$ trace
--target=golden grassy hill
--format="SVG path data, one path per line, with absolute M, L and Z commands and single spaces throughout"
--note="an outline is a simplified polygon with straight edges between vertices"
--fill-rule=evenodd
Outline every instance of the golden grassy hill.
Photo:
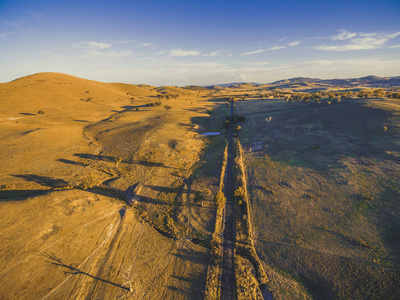
M 195 191 L 218 188 L 218 180 L 194 172 L 201 163 L 201 154 L 207 142 L 197 137 L 199 127 L 210 126 L 208 110 L 214 105 L 199 94 L 167 100 L 156 106 L 158 92 L 148 87 L 114 83 L 103 83 L 58 73 L 41 73 L 0 84 L 0 149 L 0 229 L 0 255 L 0 299 L 14 299 L 107 298 L 130 297 L 144 299 L 176 298 L 183 299 L 203 298 L 209 249 L 191 242 L 194 237 L 209 241 L 213 229 L 214 207 L 211 199 L 204 199 L 204 206 L 194 201 Z M 130 266 L 135 290 L 130 294 L 123 276 Z
M 157 92 L 163 94 L 176 94 L 181 95 L 194 93 L 194 91 L 192 91 L 178 87 L 170 86 L 161 86 L 163 87 L 157 88 Z

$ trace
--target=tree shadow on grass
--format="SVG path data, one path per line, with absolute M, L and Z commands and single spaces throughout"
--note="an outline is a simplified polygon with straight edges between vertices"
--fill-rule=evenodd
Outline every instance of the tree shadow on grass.
M 79 270 L 79 269 L 74 267 L 71 265 L 65 263 L 59 258 L 52 254 L 43 253 L 43 257 L 44 255 L 47 259 L 47 262 L 53 265 L 58 267 L 62 267 L 65 275 L 69 274 L 72 275 L 82 275 L 87 276 L 96 280 L 112 285 L 125 290 L 129 291 L 129 288 L 111 281 L 94 276 L 84 271 Z
M 98 161 L 98 160 L 111 162 L 115 162 L 116 157 L 101 155 L 88 154 L 82 153 L 76 153 L 73 155 L 84 159 L 94 160 Z
M 89 165 L 83 163 L 70 160 L 66 159 L 58 159 L 57 161 L 68 164 L 83 166 L 85 167 Z
M 12 175 L 12 176 L 25 179 L 27 181 L 29 181 L 37 183 L 44 186 L 52 188 L 56 188 L 66 186 L 68 185 L 68 183 L 62 179 L 57 179 L 50 177 L 37 175 L 31 174 L 28 174 L 24 175 Z
M 202 292 L 204 290 L 206 282 L 206 274 L 201 272 L 197 274 L 190 274 L 190 271 L 185 274 L 179 273 L 179 275 L 173 274 L 170 276 L 174 279 L 168 287 L 171 290 L 175 292 L 183 293 L 192 298 L 198 298 L 200 299 L 204 296 Z M 206 254 L 202 255 L 196 251 L 188 249 L 183 248 L 174 255 L 180 260 L 185 262 L 189 262 L 195 265 L 202 265 L 207 264 L 208 260 L 208 255 Z M 178 282 L 184 282 L 182 283 Z M 186 288 L 183 287 L 186 286 Z
M 47 193 L 51 191 L 41 190 L 3 190 L 5 191 L 0 191 L 0 202 L 15 201 L 22 201 L 27 199 L 30 198 L 47 194 Z
M 116 163 L 116 157 L 103 155 L 99 155 L 80 153 L 76 153 L 73 155 L 82 158 L 96 161 L 100 161 Z M 142 160 L 123 160 L 119 163 L 132 164 L 134 164 L 152 167 L 159 167 L 173 169 L 178 169 L 180 168 L 170 167 L 165 165 L 164 163 L 150 162 Z M 62 160 L 63 162 L 67 162 L 68 161 L 66 160 Z

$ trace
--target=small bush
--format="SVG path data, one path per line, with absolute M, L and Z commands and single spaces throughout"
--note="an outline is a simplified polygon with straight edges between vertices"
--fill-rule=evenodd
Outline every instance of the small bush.
M 167 105 L 166 106 L 165 104 L 164 109 L 169 110 L 171 109 L 171 106 Z
M 45 113 L 45 112 L 41 110 L 40 110 L 36 113 L 40 115 L 46 114 Z
M 261 186 L 261 187 L 266 193 L 271 194 L 275 194 L 275 191 L 271 188 L 273 187 L 267 186 Z
M 217 207 L 220 207 L 225 205 L 226 201 L 226 199 L 224 193 L 222 191 L 218 191 L 216 195 L 214 197 L 214 201 Z
M 236 197 L 240 197 L 240 198 L 244 196 L 245 192 L 243 188 L 242 187 L 238 187 L 234 192 L 234 196 Z

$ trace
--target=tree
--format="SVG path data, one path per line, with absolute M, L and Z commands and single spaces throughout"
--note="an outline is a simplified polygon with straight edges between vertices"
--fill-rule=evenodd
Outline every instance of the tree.
M 122 162 L 122 158 L 120 157 L 116 157 L 118 158 L 115 158 L 116 167 L 118 168 L 119 164 Z
M 214 197 L 214 201 L 217 207 L 221 207 L 225 205 L 226 201 L 226 199 L 224 193 L 222 191 L 218 191 L 216 195 Z
M 131 273 L 132 269 L 132 265 L 128 267 L 125 267 L 124 270 L 124 274 L 123 272 L 122 276 L 124 280 L 123 286 L 124 285 L 128 285 L 129 287 L 129 292 L 132 293 L 133 293 L 134 289 L 133 285 L 134 285 L 133 279 L 133 275 Z

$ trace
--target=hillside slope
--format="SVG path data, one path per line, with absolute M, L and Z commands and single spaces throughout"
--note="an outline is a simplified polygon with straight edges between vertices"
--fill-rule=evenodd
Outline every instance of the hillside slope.
M 202 299 L 208 261 L 208 248 L 195 244 L 191 240 L 196 237 L 206 241 L 211 234 L 214 215 L 212 201 L 208 200 L 202 205 L 194 202 L 194 193 L 205 188 L 213 189 L 217 183 L 192 176 L 206 143 L 197 137 L 198 124 L 210 117 L 207 111 L 213 104 L 197 95 L 167 100 L 161 105 L 155 105 L 157 92 L 132 85 L 92 81 L 58 73 L 41 73 L 0 84 L 0 149 L 0 225 L 2 242 L 0 248 L 0 299 L 118 298 L 159 299 L 163 298 Z M 124 278 L 130 266 L 133 291 L 129 292 L 128 284 Z

